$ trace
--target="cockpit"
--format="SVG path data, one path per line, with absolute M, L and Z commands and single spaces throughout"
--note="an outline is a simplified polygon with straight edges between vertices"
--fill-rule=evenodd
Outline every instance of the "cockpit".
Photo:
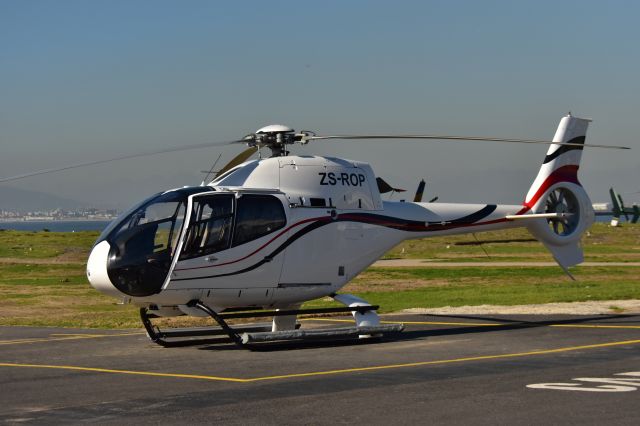
M 108 241 L 111 247 L 109 252 L 107 269 L 110 280 L 117 289 L 130 296 L 142 296 L 156 293 L 162 285 L 169 271 L 186 215 L 188 196 L 198 193 L 211 191 L 211 187 L 191 187 L 157 194 L 139 204 L 124 214 L 107 228 L 97 240 L 96 245 L 103 241 Z
M 110 224 L 97 241 L 94 248 L 104 242 L 109 244 L 106 272 L 113 287 L 128 296 L 143 297 L 158 293 L 165 281 L 176 255 L 179 261 L 210 255 L 254 240 L 283 228 L 287 222 L 283 204 L 279 198 L 270 194 L 262 194 L 219 192 L 210 187 L 190 187 L 157 194 L 137 205 Z M 182 238 L 185 221 L 188 227 Z

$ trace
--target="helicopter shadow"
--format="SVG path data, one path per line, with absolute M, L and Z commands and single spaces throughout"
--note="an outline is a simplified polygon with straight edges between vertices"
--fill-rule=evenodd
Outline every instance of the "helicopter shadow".
M 443 328 L 445 329 L 409 330 L 405 331 L 399 334 L 397 340 L 403 341 L 438 336 L 446 336 L 497 332 L 531 328 L 547 327 L 551 325 L 586 325 L 597 320 L 599 326 L 601 321 L 610 321 L 603 325 L 615 325 L 622 322 L 611 320 L 622 320 L 635 319 L 635 321 L 624 321 L 623 324 L 638 324 L 640 315 L 628 314 L 597 315 L 575 318 L 555 318 L 540 320 L 530 320 L 531 316 L 522 315 L 523 318 L 503 317 L 496 317 L 465 315 L 445 315 L 429 314 L 428 317 L 435 317 L 440 320 L 449 319 L 487 321 L 486 326 L 482 325 L 474 325 Z
M 597 315 L 567 318 L 553 318 L 541 320 L 532 320 L 530 316 L 524 315 L 520 318 L 493 316 L 453 315 L 444 315 L 430 314 L 425 317 L 425 322 L 434 317 L 440 320 L 450 319 L 481 321 L 486 322 L 487 326 L 474 324 L 435 329 L 415 329 L 411 328 L 402 332 L 388 334 L 384 336 L 364 339 L 302 340 L 249 344 L 241 348 L 229 340 L 225 341 L 221 340 L 217 343 L 199 347 L 198 350 L 211 351 L 223 351 L 247 349 L 253 352 L 270 352 L 344 347 L 421 340 L 431 337 L 468 335 L 490 333 L 532 328 L 547 327 L 551 325 L 587 325 L 595 321 L 600 325 L 633 324 L 640 324 L 640 315 L 630 314 Z M 601 324 L 604 320 L 607 324 Z
M 385 338 L 377 337 L 365 339 L 344 339 L 324 340 L 320 339 L 316 340 L 301 340 L 246 344 L 242 347 L 240 347 L 229 340 L 225 342 L 222 341 L 218 344 L 202 346 L 197 349 L 207 351 L 248 350 L 252 352 L 273 352 L 294 350 L 298 350 L 355 346 L 376 344 L 390 341 L 390 336 L 386 336 Z

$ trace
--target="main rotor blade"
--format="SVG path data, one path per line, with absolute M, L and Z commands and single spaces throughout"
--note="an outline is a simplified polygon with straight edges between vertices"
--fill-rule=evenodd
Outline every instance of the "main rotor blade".
M 247 148 L 236 156 L 230 161 L 221 169 L 217 173 L 214 179 L 221 175 L 232 168 L 244 162 L 255 153 L 257 152 L 258 148 L 257 146 Z
M 55 168 L 46 169 L 22 174 L 10 177 L 0 178 L 0 183 L 21 179 L 34 176 L 52 173 L 77 168 L 84 167 L 122 160 L 160 154 L 191 150 L 209 147 L 227 145 L 242 142 L 242 140 L 233 140 L 235 141 L 219 142 L 209 142 L 205 143 L 188 145 L 138 153 L 120 156 L 107 159 L 78 163 L 71 165 Z
M 372 139 L 407 139 L 430 140 L 443 140 L 466 141 L 489 141 L 511 143 L 536 144 L 553 145 L 559 145 L 583 147 L 589 147 L 615 149 L 630 149 L 630 147 L 622 146 L 588 144 L 570 143 L 556 142 L 544 140 L 519 139 L 509 138 L 470 136 L 433 135 L 330 135 L 324 136 L 320 135 L 318 136 L 309 136 L 304 139 L 309 140 L 316 140 L 339 139 L 349 140 Z

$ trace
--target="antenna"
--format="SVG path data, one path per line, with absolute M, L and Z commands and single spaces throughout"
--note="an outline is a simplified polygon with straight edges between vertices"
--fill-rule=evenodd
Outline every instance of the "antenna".
M 215 161 L 207 173 L 205 177 L 201 183 L 201 186 L 204 186 L 206 183 L 206 181 L 208 178 L 212 173 L 216 165 L 220 159 L 222 154 L 220 153 Z

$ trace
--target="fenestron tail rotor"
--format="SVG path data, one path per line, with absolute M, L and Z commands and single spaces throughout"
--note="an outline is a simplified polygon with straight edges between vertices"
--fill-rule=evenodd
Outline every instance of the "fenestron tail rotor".
M 579 203 L 576 197 L 570 190 L 560 187 L 549 193 L 545 202 L 545 213 L 553 213 L 558 214 L 557 218 L 548 219 L 549 226 L 556 235 L 565 236 L 572 234 L 579 225 L 580 211 Z

